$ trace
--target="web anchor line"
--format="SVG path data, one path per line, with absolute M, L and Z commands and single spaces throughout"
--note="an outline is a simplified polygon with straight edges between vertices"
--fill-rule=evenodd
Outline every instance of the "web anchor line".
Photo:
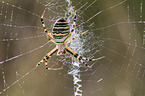
M 21 77 L 15 81 L 10 85 L 1 91 L 0 94 L 1 94 L 6 91 L 18 82 L 24 78 L 29 74 L 35 70 L 38 66 L 35 66 L 35 67 L 25 74 Z

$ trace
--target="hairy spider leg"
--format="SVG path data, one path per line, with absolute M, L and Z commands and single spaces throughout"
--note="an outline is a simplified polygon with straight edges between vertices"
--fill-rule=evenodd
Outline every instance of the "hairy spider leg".
M 90 66 L 86 63 L 82 60 L 93 61 L 99 60 L 103 58 L 104 58 L 104 56 L 96 59 L 88 59 L 81 56 L 75 52 L 67 46 L 66 45 L 65 50 L 68 52 L 72 55 L 79 60 L 86 66 L 89 68 L 91 68 L 91 66 Z
M 59 68 L 48 68 L 47 62 L 50 57 L 59 50 L 56 48 L 55 48 L 49 52 L 37 65 L 40 65 L 42 63 L 40 62 L 45 62 L 46 69 L 51 70 L 59 70 L 63 69 L 63 67 Z
M 73 50 L 66 46 L 65 48 L 67 52 L 68 52 L 72 55 L 79 60 L 86 66 L 89 68 L 91 68 L 91 66 L 90 66 L 82 60 L 82 57 L 75 52 Z M 77 55 L 76 56 L 76 54 L 77 54 Z
M 65 43 L 68 44 L 69 43 L 78 37 L 86 33 L 87 31 L 88 33 L 88 30 L 84 32 L 73 38 L 67 42 Z
M 57 44 L 55 41 L 49 38 L 47 39 L 56 44 Z
M 54 37 L 46 30 L 45 25 L 43 19 L 44 13 L 45 15 L 46 8 L 45 8 L 41 17 L 41 22 L 45 32 L 46 32 L 46 34 L 52 38 Z
M 74 10 L 74 20 L 73 27 L 69 35 L 65 41 L 65 44 L 71 36 L 75 28 L 76 22 L 76 13 L 74 3 L 72 1 L 72 5 Z

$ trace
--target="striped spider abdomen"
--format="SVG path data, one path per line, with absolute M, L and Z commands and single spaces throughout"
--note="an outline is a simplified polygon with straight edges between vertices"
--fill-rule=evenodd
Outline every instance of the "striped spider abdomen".
M 66 39 L 67 38 L 69 33 L 70 33 L 70 28 L 68 22 L 63 18 L 59 18 L 55 23 L 52 30 L 52 35 L 54 39 L 55 42 L 58 43 L 63 43 Z

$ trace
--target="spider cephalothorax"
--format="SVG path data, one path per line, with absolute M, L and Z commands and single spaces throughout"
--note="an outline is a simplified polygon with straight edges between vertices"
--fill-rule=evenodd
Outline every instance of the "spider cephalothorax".
M 88 59 L 81 56 L 75 52 L 70 48 L 66 45 L 75 39 L 76 38 L 82 35 L 87 32 L 88 32 L 88 30 L 82 33 L 75 37 L 70 40 L 69 39 L 73 32 L 75 28 L 76 20 L 76 13 L 74 4 L 72 2 L 72 4 L 74 11 L 74 15 L 75 13 L 73 27 L 70 32 L 70 28 L 68 22 L 63 18 L 59 18 L 55 23 L 52 30 L 52 34 L 51 34 L 46 30 L 45 25 L 43 19 L 43 17 L 45 13 L 46 7 L 41 17 L 42 27 L 43 25 L 44 30 L 48 36 L 48 40 L 49 40 L 56 44 L 56 47 L 47 54 L 38 64 L 39 66 L 41 62 L 45 62 L 46 68 L 46 69 L 51 70 L 60 70 L 64 67 L 58 68 L 48 68 L 47 63 L 48 59 L 55 53 L 57 52 L 57 55 L 60 55 L 68 53 L 75 57 L 75 58 L 79 60 L 85 65 L 89 68 L 91 68 L 91 66 L 90 66 L 84 62 L 84 60 L 91 61 L 99 60 L 100 59 L 104 58 L 104 56 L 96 59 Z

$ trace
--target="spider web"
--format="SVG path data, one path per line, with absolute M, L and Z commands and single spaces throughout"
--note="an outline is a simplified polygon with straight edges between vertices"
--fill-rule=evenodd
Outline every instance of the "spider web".
M 92 62 L 86 62 L 93 68 L 91 69 L 86 68 L 83 64 L 79 63 L 79 68 L 78 73 L 82 81 L 80 83 L 82 86 L 82 95 L 85 96 L 144 96 L 145 94 L 144 90 L 145 90 L 145 63 L 144 55 L 145 51 L 145 16 L 144 8 L 145 2 L 142 0 L 82 0 L 74 0 L 75 5 L 77 13 L 77 19 L 76 28 L 71 38 L 72 38 L 85 31 L 88 30 L 90 31 L 70 43 L 69 47 L 73 49 L 76 52 L 85 57 L 92 58 L 97 58 L 102 56 L 106 57 L 98 61 Z M 75 68 L 74 61 L 77 62 L 73 57 L 69 55 L 59 56 L 54 55 L 48 62 L 49 67 L 59 67 L 64 66 L 63 70 L 57 71 L 49 71 L 45 69 L 45 65 L 41 64 L 38 68 L 36 65 L 45 55 L 55 47 L 53 43 L 48 41 L 46 34 L 43 32 L 43 28 L 40 21 L 41 16 L 44 9 L 47 5 L 46 15 L 45 13 L 44 19 L 47 30 L 51 32 L 53 26 L 56 20 L 61 17 L 65 17 L 72 27 L 74 14 L 69 0 L 66 1 L 62 0 L 42 0 L 44 1 L 36 0 L 31 1 L 29 0 L 2 0 L 0 3 L 0 52 L 0 92 L 1 96 L 41 96 L 74 96 L 74 85 L 72 73 Z

